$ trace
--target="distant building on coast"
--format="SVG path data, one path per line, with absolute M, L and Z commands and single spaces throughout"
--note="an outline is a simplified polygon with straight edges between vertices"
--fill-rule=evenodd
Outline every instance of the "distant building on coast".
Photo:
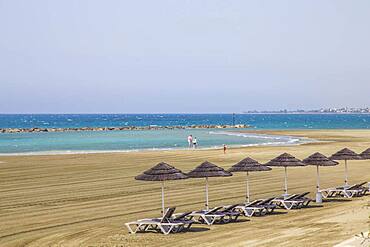
M 366 114 L 370 114 L 370 107 L 364 108 L 355 108 L 344 107 L 340 108 L 323 108 L 316 110 L 304 110 L 300 109 L 296 110 L 289 110 L 283 109 L 285 110 L 267 111 L 261 111 L 253 110 L 242 112 L 247 114 L 270 113 L 278 114 L 285 113 L 292 113 L 290 114 L 299 113 L 303 114 L 305 113 L 309 114 L 310 113 L 329 113 L 344 114 L 353 113 Z

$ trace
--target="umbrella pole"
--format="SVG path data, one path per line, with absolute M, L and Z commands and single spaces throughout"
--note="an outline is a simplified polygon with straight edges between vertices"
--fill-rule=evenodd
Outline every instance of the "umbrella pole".
M 287 168 L 285 165 L 284 169 L 285 167 L 285 189 L 284 192 L 285 190 L 284 196 L 288 196 L 288 191 L 287 176 Z
M 348 187 L 348 173 L 347 160 L 345 160 L 345 186 Z
M 320 176 L 319 171 L 319 167 L 317 164 L 317 192 L 321 191 L 320 190 Z
M 247 203 L 251 202 L 250 201 L 250 197 L 249 186 L 249 179 L 248 181 L 249 176 L 249 172 L 247 170 L 246 175 L 246 195 Z
M 163 180 L 161 184 L 162 194 L 162 215 L 164 218 L 165 213 L 164 198 L 164 182 Z
M 317 186 L 316 199 L 316 203 L 321 204 L 322 202 L 322 194 L 320 190 L 320 178 L 319 169 L 319 165 L 317 165 L 317 184 L 316 188 Z
M 209 210 L 209 206 L 208 191 L 208 177 L 206 177 L 206 188 L 205 186 L 206 190 L 206 210 L 208 211 Z

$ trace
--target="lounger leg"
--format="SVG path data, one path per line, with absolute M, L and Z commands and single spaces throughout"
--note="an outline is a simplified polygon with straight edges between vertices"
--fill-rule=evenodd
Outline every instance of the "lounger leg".
M 252 217 L 255 212 L 255 210 L 253 209 L 244 209 L 243 211 L 245 216 L 248 217 Z
M 231 217 L 232 216 L 226 216 L 228 217 L 223 217 L 219 218 L 218 222 L 219 221 L 221 223 L 228 223 L 232 220 Z
M 265 208 L 264 208 L 260 210 L 259 214 L 262 216 L 266 215 L 268 212 L 269 211 Z
M 279 201 L 275 203 L 277 204 L 276 205 L 280 208 L 286 208 L 286 206 L 284 205 L 285 204 Z
M 159 225 L 159 227 L 163 234 L 167 235 L 171 232 L 172 228 L 172 225 L 171 227 Z
M 135 231 L 131 228 L 130 224 L 126 223 L 125 225 L 127 228 L 130 234 L 135 234 L 136 233 L 136 229 Z
M 204 222 L 205 223 L 208 225 L 212 225 L 215 220 L 214 216 L 212 221 L 212 217 L 203 216 L 202 214 L 201 218 Z M 209 218 L 211 219 L 208 219 Z
M 329 198 L 334 197 L 336 192 L 334 191 L 330 191 L 329 193 L 328 191 L 328 196 L 327 197 Z
M 324 199 L 328 198 L 328 194 L 327 191 L 321 191 L 323 198 L 326 198 Z
M 288 210 L 291 210 L 294 204 L 289 202 L 283 202 L 284 207 Z
M 343 195 L 344 193 L 344 197 L 351 198 L 353 197 L 353 193 L 352 193 L 349 191 L 344 190 Z
M 146 231 L 150 225 L 144 224 L 133 224 L 127 223 L 125 224 L 128 229 L 130 234 L 135 234 L 139 231 Z M 134 228 L 130 225 L 134 225 L 135 226 Z M 144 225 L 144 229 L 143 227 Z

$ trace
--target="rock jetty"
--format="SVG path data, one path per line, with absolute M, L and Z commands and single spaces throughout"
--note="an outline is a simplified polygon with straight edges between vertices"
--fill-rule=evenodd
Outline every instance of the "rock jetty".
M 175 129 L 217 129 L 238 128 L 236 129 L 243 128 L 249 128 L 249 125 L 241 124 L 236 125 L 201 125 L 179 126 L 134 126 L 112 127 L 88 127 L 66 128 L 0 128 L 0 133 L 21 133 L 44 132 L 68 132 L 77 131 L 75 132 L 84 131 L 114 131 L 137 130 L 152 130 Z

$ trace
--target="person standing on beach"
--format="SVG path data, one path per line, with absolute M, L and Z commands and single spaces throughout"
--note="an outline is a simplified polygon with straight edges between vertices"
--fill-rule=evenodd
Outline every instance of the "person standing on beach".
M 189 135 L 188 138 L 188 143 L 190 149 L 193 145 L 193 139 L 192 135 Z
M 225 154 L 226 154 L 227 147 L 225 143 L 223 146 L 224 155 Z
M 196 136 L 193 140 L 193 148 L 196 149 L 197 147 L 197 140 Z

